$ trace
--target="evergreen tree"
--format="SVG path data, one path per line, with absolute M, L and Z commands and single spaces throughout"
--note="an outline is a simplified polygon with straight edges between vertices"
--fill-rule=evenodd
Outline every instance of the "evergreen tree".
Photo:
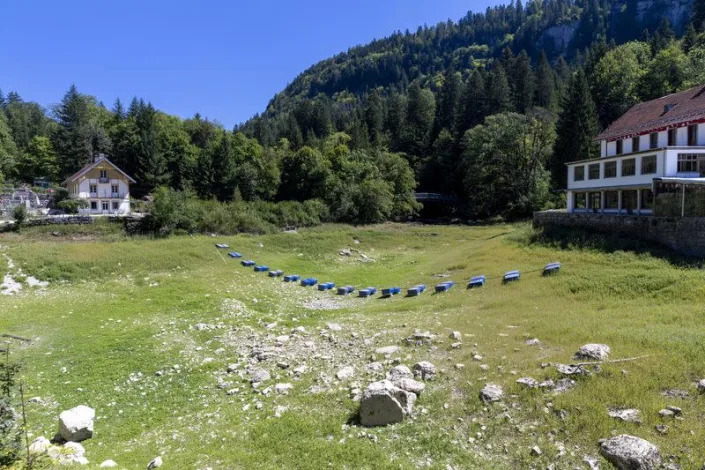
M 456 135 L 461 135 L 467 130 L 482 122 L 488 111 L 489 106 L 486 86 L 483 69 L 476 69 L 469 78 L 464 88 L 461 100 L 461 110 L 455 127 L 456 131 Z
M 156 111 L 150 103 L 141 108 L 135 119 L 138 138 L 137 151 L 137 163 L 138 163 L 136 192 L 138 195 L 148 193 L 160 186 L 167 184 L 170 177 L 168 173 L 167 162 L 158 145 L 158 134 L 156 120 Z
M 691 12 L 691 22 L 698 33 L 705 31 L 705 0 L 694 0 Z
M 453 129 L 457 119 L 461 90 L 462 82 L 460 74 L 449 69 L 444 76 L 444 80 L 438 98 L 438 104 L 436 108 L 436 115 L 434 127 L 434 139 L 442 129 Z
M 382 139 L 384 126 L 384 111 L 380 94 L 378 90 L 374 90 L 368 97 L 364 109 L 364 118 L 369 134 L 369 141 L 376 145 L 380 143 Z
M 556 81 L 555 74 L 543 49 L 537 66 L 536 75 L 536 105 L 548 109 L 554 109 L 555 105 Z
M 682 41 L 682 47 L 683 51 L 687 54 L 695 45 L 697 41 L 697 33 L 694 26 L 692 22 L 688 24 L 688 25 Z
M 119 97 L 115 101 L 112 111 L 113 114 L 116 121 L 121 121 L 125 119 L 126 117 L 126 113 L 123 105 Z
M 531 65 L 531 61 L 528 56 L 525 50 L 522 50 L 521 54 L 514 59 L 512 72 L 513 78 L 513 87 L 514 105 L 517 111 L 521 113 L 525 113 L 533 107 L 534 97 L 536 90 L 536 83 L 534 73 Z
M 511 111 L 513 110 L 511 92 L 504 68 L 500 62 L 495 62 L 494 66 L 491 71 L 487 83 L 488 107 L 488 115 Z
M 596 111 L 585 74 L 580 67 L 574 74 L 563 97 L 561 106 L 562 110 L 559 115 L 556 127 L 557 136 L 550 168 L 555 188 L 561 189 L 565 188 L 567 183 L 567 171 L 565 163 L 573 161 L 593 158 L 598 155 L 598 149 L 593 139 L 597 134 L 598 128 Z
M 409 87 L 406 114 L 404 121 L 404 127 L 402 132 L 403 146 L 404 150 L 410 155 L 418 159 L 423 157 L 430 144 L 430 139 L 435 113 L 435 99 L 433 94 L 430 90 L 421 88 L 418 81 L 414 81 Z M 418 165 L 415 170 L 419 170 Z

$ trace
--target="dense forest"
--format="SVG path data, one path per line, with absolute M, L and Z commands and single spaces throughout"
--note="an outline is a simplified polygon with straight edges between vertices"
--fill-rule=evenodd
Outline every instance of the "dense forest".
M 592 157 L 597 150 L 591 138 L 634 103 L 705 83 L 705 0 L 659 0 L 647 3 L 642 0 L 543 0 L 524 4 L 518 1 L 412 32 L 398 32 L 311 66 L 274 98 L 263 113 L 231 130 L 198 115 L 185 120 L 160 112 L 144 99 L 134 99 L 126 106 L 118 100 L 110 107 L 71 87 L 60 102 L 49 109 L 23 99 L 18 92 L 0 93 L 0 179 L 15 183 L 47 178 L 58 183 L 88 162 L 95 153 L 104 153 L 138 181 L 132 195 L 169 194 L 172 201 L 191 194 L 205 200 L 257 202 L 271 204 L 283 201 L 314 201 L 326 219 L 361 223 L 407 218 L 419 212 L 413 191 L 440 192 L 458 197 L 457 215 L 470 218 L 522 218 L 537 209 L 561 204 L 566 161 Z

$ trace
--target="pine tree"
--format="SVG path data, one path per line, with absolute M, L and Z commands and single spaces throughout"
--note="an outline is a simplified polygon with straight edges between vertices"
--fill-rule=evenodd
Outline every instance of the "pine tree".
M 150 192 L 160 186 L 167 184 L 170 178 L 167 167 L 167 161 L 158 146 L 158 133 L 156 119 L 156 111 L 150 103 L 142 107 L 135 120 L 139 139 L 137 147 L 138 154 L 137 159 L 138 169 L 137 173 L 138 177 L 137 194 Z
M 536 90 L 536 83 L 534 73 L 531 65 L 531 61 L 528 56 L 525 50 L 521 50 L 523 51 L 517 56 L 513 62 L 513 67 L 512 71 L 513 79 L 513 99 L 516 110 L 521 113 L 525 113 L 533 107 L 534 97 Z
M 513 110 L 511 95 L 511 91 L 504 68 L 501 63 L 496 62 L 492 70 L 491 70 L 487 84 L 488 106 L 488 115 L 511 111 Z
M 579 160 L 592 158 L 598 155 L 598 150 L 593 140 L 598 130 L 597 115 L 594 102 L 591 97 L 587 80 L 583 71 L 580 67 L 572 77 L 562 101 L 562 109 L 559 115 L 556 127 L 557 137 L 550 166 L 555 187 L 561 189 L 566 187 L 567 181 L 567 171 L 564 163 Z
M 441 129 L 448 129 L 452 130 L 457 118 L 460 99 L 461 87 L 461 75 L 449 69 L 444 76 L 444 81 L 438 96 L 438 104 L 436 110 L 436 115 L 434 127 L 434 139 L 439 134 Z
M 554 109 L 555 105 L 556 79 L 555 74 L 543 49 L 537 66 L 536 75 L 536 105 L 548 109 Z
M 429 146 L 431 134 L 435 113 L 435 98 L 433 94 L 430 90 L 421 88 L 418 81 L 414 81 L 409 87 L 406 114 L 404 121 L 403 136 L 403 142 L 404 150 L 410 155 L 419 158 L 424 156 Z
M 374 90 L 367 98 L 364 109 L 364 119 L 369 135 L 369 141 L 375 145 L 378 145 L 382 139 L 384 124 L 384 111 L 381 98 L 378 90 Z
M 112 111 L 113 114 L 116 121 L 121 121 L 125 119 L 126 115 L 124 107 L 119 97 L 115 100 L 115 102 Z
M 705 0 L 694 0 L 692 7 L 691 14 L 691 21 L 693 25 L 697 32 L 701 32 L 705 31 Z
M 689 23 L 685 32 L 681 46 L 684 52 L 687 54 L 697 42 L 697 33 L 693 24 L 694 23 Z
M 481 123 L 484 119 L 488 112 L 488 98 L 483 69 L 476 69 L 469 78 L 464 88 L 461 100 L 461 109 L 455 127 L 457 137 L 460 136 L 467 130 Z

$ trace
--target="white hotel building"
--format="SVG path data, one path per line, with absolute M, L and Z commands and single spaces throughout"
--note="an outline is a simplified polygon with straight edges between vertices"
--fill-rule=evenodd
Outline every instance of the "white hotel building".
M 654 191 L 676 192 L 682 188 L 684 202 L 686 186 L 695 185 L 705 185 L 705 139 L 705 85 L 635 105 L 594 139 L 600 142 L 600 157 L 568 163 L 567 198 L 567 211 L 572 212 L 592 212 L 618 214 L 654 214 Z

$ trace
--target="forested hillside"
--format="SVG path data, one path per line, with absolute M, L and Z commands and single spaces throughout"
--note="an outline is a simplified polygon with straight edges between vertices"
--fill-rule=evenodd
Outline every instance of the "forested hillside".
M 138 181 L 133 194 L 139 198 L 161 186 L 220 201 L 319 201 L 323 218 L 353 222 L 369 222 L 410 217 L 418 211 L 413 190 L 435 191 L 459 196 L 461 216 L 521 218 L 542 207 L 561 203 L 559 190 L 565 185 L 565 162 L 595 155 L 594 135 L 636 102 L 705 83 L 705 0 L 549 0 L 522 5 L 520 1 L 412 32 L 399 32 L 313 65 L 273 98 L 265 111 L 232 131 L 197 115 L 185 120 L 157 111 L 148 101 L 136 98 L 126 107 L 118 99 L 111 108 L 72 87 L 51 110 L 22 99 L 18 92 L 0 93 L 0 176 L 9 182 L 31 182 L 39 176 L 58 183 L 89 161 L 95 153 L 104 153 Z

